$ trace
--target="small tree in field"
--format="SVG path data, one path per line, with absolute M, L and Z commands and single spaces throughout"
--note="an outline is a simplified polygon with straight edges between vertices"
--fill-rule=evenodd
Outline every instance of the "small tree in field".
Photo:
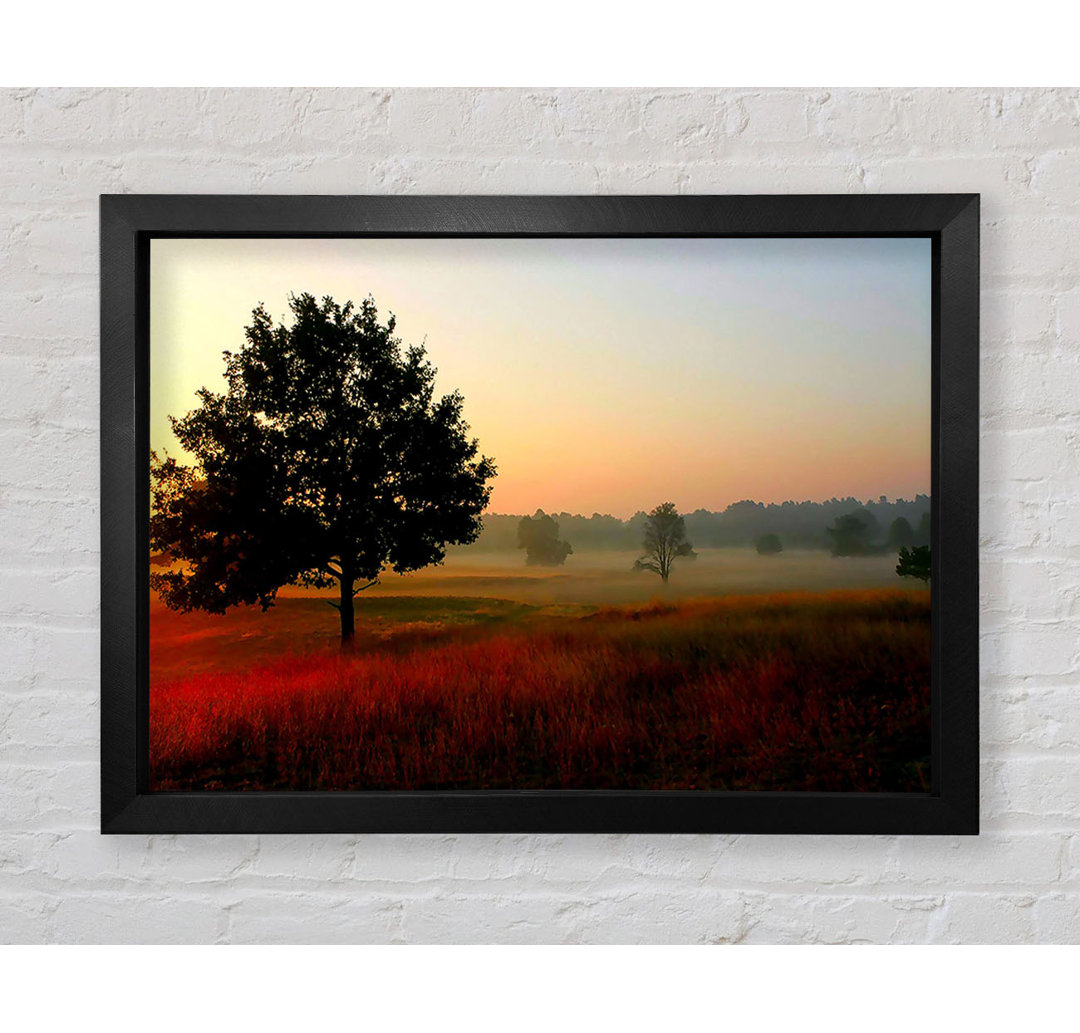
M 915 538 L 915 533 L 907 519 L 903 517 L 898 517 L 890 524 L 888 535 L 888 545 L 895 547 L 911 546 Z
M 647 515 L 643 545 L 644 555 L 635 561 L 634 570 L 646 570 L 660 575 L 664 583 L 668 582 L 675 559 L 681 557 L 694 557 L 692 546 L 686 539 L 684 519 L 677 511 L 673 503 L 667 502 L 656 507 Z
M 837 557 L 865 555 L 869 550 L 868 541 L 872 528 L 872 514 L 863 510 L 840 516 L 835 519 L 832 527 L 826 528 L 826 533 L 832 540 L 832 554 Z
M 783 547 L 779 536 L 773 533 L 767 533 L 759 537 L 756 542 L 756 550 L 759 555 L 772 555 L 780 553 Z
M 902 547 L 899 552 L 898 559 L 899 561 L 895 569 L 898 576 L 905 577 L 914 577 L 929 583 L 931 576 L 931 550 L 929 546 L 916 546 L 912 548 Z
M 458 392 L 434 398 L 435 371 L 419 346 L 401 349 L 392 314 L 383 326 L 371 297 L 357 307 L 303 294 L 289 298 L 293 325 L 276 325 L 260 304 L 246 330 L 246 344 L 238 353 L 224 353 L 227 389 L 223 395 L 201 388 L 200 407 L 171 423 L 178 440 L 197 462 L 191 467 L 152 454 L 151 550 L 164 551 L 182 564 L 178 570 L 151 574 L 150 581 L 170 609 L 221 612 L 234 605 L 258 603 L 264 610 L 272 606 L 278 589 L 286 584 L 338 588 L 342 647 L 349 647 L 354 635 L 354 596 L 375 583 L 385 566 L 402 573 L 442 561 L 447 543 L 468 543 L 476 539 L 496 468 L 468 435 Z
M 925 545 L 931 544 L 931 515 L 928 511 L 922 514 L 914 534 L 914 544 Z
M 533 517 L 523 516 L 518 526 L 518 549 L 526 549 L 526 565 L 561 566 L 573 551 L 570 543 L 559 539 L 559 524 L 555 519 L 538 509 Z

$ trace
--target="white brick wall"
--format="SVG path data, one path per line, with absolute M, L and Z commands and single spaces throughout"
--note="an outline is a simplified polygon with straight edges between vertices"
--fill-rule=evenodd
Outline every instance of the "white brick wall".
M 448 90 L 26 90 L 0 91 L 0 631 L 4 647 L 0 707 L 0 941 L 316 942 L 1080 941 L 1080 483 L 1080 91 L 1072 90 Z M 980 191 L 983 197 L 982 691 L 984 834 L 977 839 L 641 836 L 101 837 L 98 832 L 97 194 L 115 192 L 671 192 Z

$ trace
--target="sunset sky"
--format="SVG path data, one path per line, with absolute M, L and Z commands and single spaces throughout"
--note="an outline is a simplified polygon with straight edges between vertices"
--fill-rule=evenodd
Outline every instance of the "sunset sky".
M 253 308 L 262 301 L 276 320 L 287 316 L 289 293 L 331 294 L 339 303 L 372 294 L 383 318 L 393 311 L 403 344 L 425 342 L 442 392 L 458 388 L 465 397 L 464 413 L 482 449 L 499 466 L 490 508 L 494 513 L 599 512 L 624 517 L 670 499 L 681 510 L 722 509 L 732 502 L 911 496 L 930 491 L 930 242 L 925 239 L 845 239 L 154 240 L 151 249 L 151 448 L 182 456 L 167 419 L 196 407 L 195 389 L 224 390 L 222 350 L 239 350 Z

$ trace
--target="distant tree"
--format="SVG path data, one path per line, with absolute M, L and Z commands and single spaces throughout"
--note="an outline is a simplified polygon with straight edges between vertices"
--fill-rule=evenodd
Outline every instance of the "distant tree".
M 181 568 L 151 575 L 150 582 L 171 609 L 219 612 L 242 603 L 271 607 L 279 587 L 289 584 L 338 588 L 342 647 L 347 649 L 354 637 L 354 595 L 376 583 L 385 566 L 402 573 L 442 561 L 447 544 L 472 542 L 478 536 L 496 468 L 468 435 L 459 392 L 434 398 L 435 371 L 420 345 L 402 350 L 392 314 L 383 326 L 370 296 L 357 307 L 303 294 L 291 297 L 292 326 L 276 325 L 261 304 L 245 329 L 246 345 L 237 353 L 224 352 L 227 392 L 198 391 L 201 407 L 172 422 L 174 433 L 197 465 L 187 468 L 168 456 L 152 455 L 151 550 L 169 551 Z
M 756 544 L 756 551 L 761 555 L 770 555 L 780 553 L 783 547 L 780 538 L 776 534 L 768 533 L 758 537 Z
M 930 545 L 931 541 L 931 516 L 929 512 L 924 512 L 921 517 L 917 528 L 915 532 L 914 541 L 920 545 Z
M 555 566 L 562 565 L 573 550 L 569 543 L 559 539 L 559 524 L 555 519 L 538 509 L 533 517 L 524 516 L 518 524 L 517 548 L 526 550 L 526 565 Z
M 660 575 L 664 584 L 669 580 L 674 560 L 680 557 L 694 558 L 692 546 L 686 539 L 684 519 L 677 511 L 673 503 L 667 502 L 656 507 L 646 516 L 643 546 L 644 555 L 635 561 L 633 570 L 646 570 Z
M 916 546 L 910 549 L 904 546 L 900 549 L 898 557 L 899 561 L 895 569 L 898 576 L 917 578 L 925 582 L 929 582 L 931 577 L 931 550 L 929 546 Z
M 890 525 L 888 535 L 888 543 L 890 547 L 910 546 L 914 543 L 915 534 L 908 520 L 903 517 L 897 517 Z
M 832 527 L 825 529 L 832 541 L 832 552 L 834 556 L 845 556 L 864 555 L 868 550 L 868 535 L 870 527 L 869 523 L 859 515 L 853 513 L 837 517 Z
M 766 533 L 776 533 L 786 549 L 832 549 L 834 539 L 825 532 L 837 517 L 854 514 L 869 524 L 865 539 L 868 552 L 895 553 L 901 544 L 930 544 L 928 518 L 925 527 L 925 540 L 903 541 L 888 545 L 890 527 L 898 517 L 906 519 L 913 528 L 930 504 L 929 496 L 917 496 L 912 500 L 897 499 L 865 507 L 853 497 L 814 502 L 806 500 L 764 504 L 749 500 L 738 501 L 717 512 L 702 508 L 684 514 L 686 535 L 697 548 L 755 547 L 758 539 Z M 635 548 L 642 540 L 647 513 L 641 512 L 627 520 L 597 513 L 586 515 L 561 512 L 549 514 L 559 522 L 560 534 L 574 545 L 574 550 L 626 550 Z M 517 527 L 523 513 L 495 515 L 485 512 L 483 532 L 474 547 L 476 551 L 515 551 L 517 544 Z

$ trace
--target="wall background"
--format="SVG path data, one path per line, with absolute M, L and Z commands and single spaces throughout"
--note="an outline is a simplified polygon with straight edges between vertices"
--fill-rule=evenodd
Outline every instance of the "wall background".
M 0 681 L 0 942 L 1080 942 L 1080 938 L 1080 454 L 1080 91 L 1076 90 L 29 90 L 0 91 Z M 982 470 L 981 495 L 983 835 L 976 839 L 703 836 L 101 837 L 98 833 L 98 193 L 123 192 L 619 193 L 980 191 L 982 199 Z

